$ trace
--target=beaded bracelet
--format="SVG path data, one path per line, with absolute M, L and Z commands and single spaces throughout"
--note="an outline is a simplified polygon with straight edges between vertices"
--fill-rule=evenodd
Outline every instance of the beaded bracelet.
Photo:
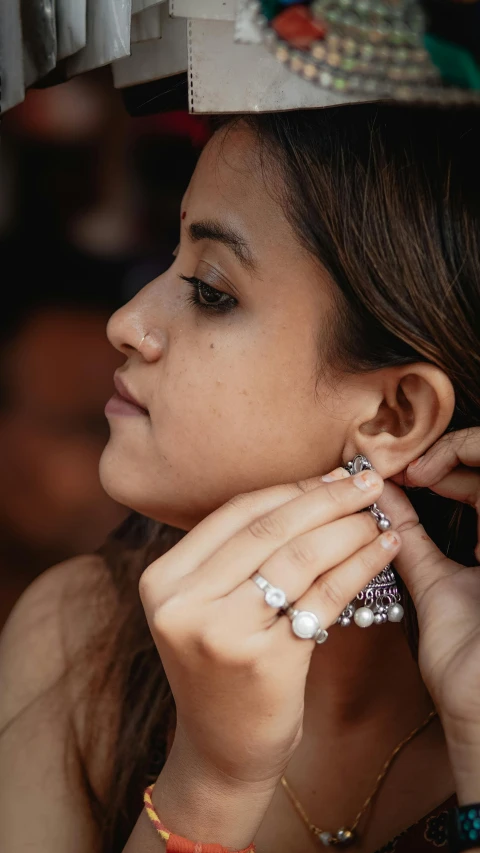
M 166 849 L 167 853 L 231 853 L 226 848 L 218 844 L 205 844 L 197 842 L 193 842 L 172 833 L 163 825 L 154 807 L 151 797 L 155 785 L 150 785 L 144 792 L 144 804 L 146 812 L 161 838 L 166 842 Z M 248 847 L 241 851 L 236 851 L 236 853 L 255 853 L 255 844 L 252 842 Z
M 448 824 L 447 829 L 448 833 L 449 847 L 451 853 L 459 853 L 476 848 L 480 848 L 480 804 L 477 803 L 458 807 L 450 809 L 448 813 Z

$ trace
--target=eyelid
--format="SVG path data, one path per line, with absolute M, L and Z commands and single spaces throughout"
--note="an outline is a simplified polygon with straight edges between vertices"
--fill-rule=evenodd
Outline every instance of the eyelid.
M 204 259 L 201 259 L 197 267 L 198 273 L 198 277 L 203 280 L 205 284 L 215 289 L 222 291 L 224 287 L 229 291 L 230 289 L 237 297 L 240 295 L 238 290 L 229 278 L 228 278 L 215 266 Z

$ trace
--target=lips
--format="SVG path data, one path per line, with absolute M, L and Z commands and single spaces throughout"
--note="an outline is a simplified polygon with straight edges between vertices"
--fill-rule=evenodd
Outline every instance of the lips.
M 127 388 L 126 386 L 116 373 L 114 376 L 114 385 L 118 396 L 125 401 L 139 409 L 142 413 L 148 414 L 148 410 L 139 402 Z

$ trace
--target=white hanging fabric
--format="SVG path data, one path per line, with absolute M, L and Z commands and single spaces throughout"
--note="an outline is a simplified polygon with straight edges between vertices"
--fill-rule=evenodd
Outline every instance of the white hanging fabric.
M 167 4 L 162 4 L 160 8 L 162 33 L 161 39 L 147 41 L 132 45 L 131 56 L 112 63 L 113 78 L 115 87 L 120 88 L 153 81 L 167 77 L 186 71 L 188 66 L 187 45 L 187 21 L 183 19 L 175 19 L 169 17 Z
M 132 14 L 136 14 L 141 12 L 151 7 L 161 5 L 159 4 L 167 2 L 167 0 L 132 0 Z
M 22 101 L 25 96 L 24 71 L 22 40 L 22 33 L 19 0 L 9 0 L 0 3 L 0 111 L 4 112 Z
M 129 55 L 130 51 L 131 0 L 87 0 L 87 37 L 86 46 L 67 61 L 67 74 L 71 76 L 103 66 L 117 59 Z
M 56 0 L 57 60 L 63 59 L 75 53 L 86 46 L 86 0 Z
M 21 0 L 20 8 L 22 28 L 25 86 L 30 86 L 45 76 L 55 68 L 57 60 L 57 47 L 54 0 Z M 11 0 L 4 0 L 7 4 Z
M 131 44 L 152 40 L 156 40 L 162 38 L 162 14 L 160 6 L 151 6 L 143 11 L 133 15 L 131 21 Z

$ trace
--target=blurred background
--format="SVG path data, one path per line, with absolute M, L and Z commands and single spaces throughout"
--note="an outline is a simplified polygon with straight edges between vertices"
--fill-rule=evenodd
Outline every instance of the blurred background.
M 101 70 L 52 88 L 30 91 L 24 103 L 2 117 L 0 160 L 0 267 L 2 303 L 0 314 L 0 629 L 19 595 L 39 573 L 60 560 L 96 549 L 127 512 L 105 495 L 98 480 L 98 461 L 109 433 L 103 409 L 113 390 L 113 372 L 124 360 L 106 340 L 105 327 L 110 314 L 168 266 L 178 240 L 180 202 L 209 131 L 205 122 L 179 111 L 132 119 L 126 112 L 121 95 L 113 89 L 108 70 Z

